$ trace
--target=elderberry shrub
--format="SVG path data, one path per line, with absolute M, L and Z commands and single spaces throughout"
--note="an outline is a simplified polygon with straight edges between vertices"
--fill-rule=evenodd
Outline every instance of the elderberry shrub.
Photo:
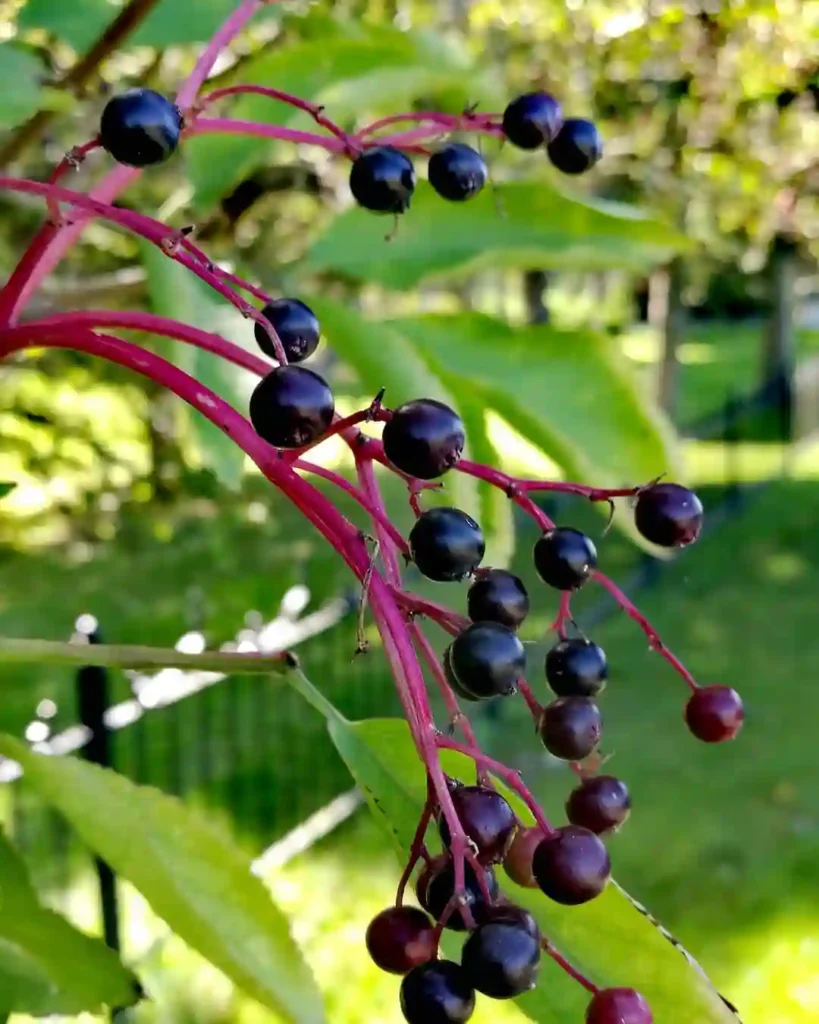
M 394 411 L 384 428 L 382 437 L 385 455 L 392 465 L 406 475 L 425 480 L 438 478 L 458 464 L 466 442 L 463 421 L 450 407 L 439 401 L 431 399 L 419 399 L 404 404 Z
M 545 92 L 532 92 L 520 96 L 510 102 L 504 112 L 502 122 L 503 131 L 506 137 L 513 145 L 526 150 L 535 150 L 552 141 L 559 131 L 562 123 L 562 111 L 557 99 Z
M 505 999 L 517 997 L 535 986 L 541 955 L 539 935 L 533 934 L 530 928 L 510 915 L 505 918 L 501 916 L 480 925 L 473 931 L 463 947 L 461 962 L 468 981 L 477 990 L 495 999 Z
M 370 922 L 366 934 L 366 945 L 372 959 L 377 966 L 388 973 L 405 974 L 413 968 L 435 957 L 437 944 L 434 926 L 429 917 L 420 909 L 409 906 L 395 906 L 383 910 Z
M 603 144 L 598 130 L 592 122 L 582 118 L 570 118 L 565 120 L 556 136 L 547 144 L 547 154 L 552 164 L 564 174 L 575 175 L 581 174 L 589 170 L 602 158 Z
M 535 851 L 533 859 L 533 873 L 542 892 L 556 902 L 566 905 L 580 905 L 593 899 L 605 889 L 610 877 L 610 860 L 605 846 L 595 834 L 581 827 L 570 825 L 558 829 L 551 835 L 544 838 Z
M 257 434 L 270 444 L 283 449 L 297 448 L 313 442 L 323 435 L 332 422 L 334 411 L 334 400 L 332 392 L 323 378 L 311 370 L 299 366 L 283 365 L 275 368 L 257 384 L 250 398 L 250 420 Z
M 428 166 L 428 180 L 435 191 L 443 198 L 450 201 L 461 202 L 470 199 L 483 189 L 488 177 L 487 167 L 481 155 L 473 148 L 465 144 L 455 142 L 447 145 L 438 150 L 431 156 Z
M 578 530 L 568 527 L 556 527 L 544 533 L 537 541 L 534 548 L 534 558 L 535 568 L 542 581 L 561 591 L 570 591 L 578 589 L 586 582 L 597 566 L 597 550 L 591 539 Z
M 546 677 L 550 687 L 558 696 L 565 697 L 572 696 L 593 697 L 604 689 L 608 674 L 608 669 L 606 655 L 602 648 L 584 638 L 561 639 L 546 655 L 545 664 Z
M 530 606 L 528 593 L 522 581 L 512 573 L 501 569 L 479 570 L 467 594 L 467 605 L 469 617 L 473 622 L 488 621 L 498 622 L 510 629 L 517 629 L 526 618 Z
M 604 834 L 622 825 L 628 817 L 631 809 L 631 798 L 626 784 L 612 775 L 599 775 L 584 779 L 581 784 L 572 791 L 566 803 L 567 817 L 572 824 L 583 827 L 597 834 Z
M 508 877 L 518 885 L 527 888 L 538 888 L 538 883 L 534 876 L 532 867 L 534 852 L 544 838 L 543 832 L 537 826 L 518 830 L 506 854 L 503 864 L 504 870 Z
M 479 525 L 470 516 L 458 509 L 449 507 L 436 507 L 423 512 L 414 525 L 409 536 L 410 553 L 420 572 L 429 579 L 438 582 L 456 582 L 473 573 L 480 563 L 485 551 L 485 540 Z
M 744 719 L 744 706 L 739 694 L 731 687 L 720 685 L 713 685 L 706 687 L 698 688 L 690 698 L 685 709 L 685 716 L 688 727 L 692 734 L 703 742 L 716 743 L 734 739 L 742 726 Z
M 402 1012 L 408 1024 L 461 1024 L 471 1018 L 475 1005 L 475 993 L 462 967 L 454 962 L 445 960 L 432 960 L 413 969 L 402 981 L 400 992 L 400 1001 Z
M 120 94 L 109 100 L 102 113 L 99 132 L 100 144 L 119 164 L 140 168 L 165 162 L 177 149 L 183 124 L 181 112 L 170 100 L 155 91 L 145 88 L 134 88 Z
M 416 176 L 413 163 L 404 153 L 390 146 L 381 146 L 366 151 L 354 160 L 350 173 L 349 182 L 350 190 L 359 205 L 373 212 L 400 215 L 409 208 L 416 183 Z
M 450 662 L 452 671 L 463 689 L 478 699 L 489 699 L 493 697 L 510 695 L 515 692 L 526 668 L 526 654 L 524 646 L 515 632 L 497 622 L 478 622 L 469 626 L 453 641 L 450 651 Z
M 452 801 L 465 834 L 474 844 L 477 857 L 482 864 L 499 863 L 504 857 L 514 834 L 516 822 L 514 814 L 509 804 L 497 791 L 484 786 L 468 786 L 458 785 L 451 792 Z M 450 843 L 450 829 L 442 814 L 439 826 L 442 841 L 447 848 Z
M 684 547 L 696 541 L 701 531 L 703 519 L 703 507 L 697 495 L 689 489 L 674 483 L 660 483 L 644 489 L 638 495 L 635 507 L 635 523 L 642 536 L 651 542 L 664 547 Z
M 295 298 L 280 298 L 264 306 L 261 312 L 273 327 L 280 340 L 289 363 L 297 363 L 306 359 L 315 352 L 320 340 L 320 324 L 314 313 L 306 304 Z M 254 326 L 255 338 L 261 350 L 270 357 L 276 359 L 277 355 L 270 336 L 262 324 L 256 322 Z
M 586 1024 L 653 1024 L 653 1017 L 647 1002 L 637 991 L 627 988 L 610 988 L 597 991 L 587 1009 L 585 1017 Z
M 579 761 L 589 756 L 596 748 L 600 740 L 602 729 L 600 712 L 595 703 L 588 698 L 578 697 L 562 697 L 554 701 L 543 709 L 539 725 L 539 734 L 546 749 L 556 757 L 571 761 Z
M 440 920 L 455 892 L 455 868 L 451 857 L 445 856 L 436 859 L 428 873 L 422 872 L 416 887 L 416 894 L 421 905 L 436 921 Z M 486 901 L 474 870 L 469 863 L 465 863 L 465 901 L 473 913 Z M 491 866 L 482 867 L 484 880 L 491 901 L 495 901 L 499 890 L 497 880 Z M 466 924 L 460 911 L 456 909 L 448 917 L 445 927 L 454 931 L 466 931 Z

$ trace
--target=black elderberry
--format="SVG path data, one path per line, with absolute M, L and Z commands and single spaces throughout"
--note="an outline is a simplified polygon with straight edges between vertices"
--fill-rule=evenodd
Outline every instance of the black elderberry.
M 606 654 L 601 647 L 583 638 L 562 639 L 548 652 L 545 661 L 545 671 L 549 685 L 558 696 L 572 696 L 593 697 L 605 687 L 608 674 Z
M 280 298 L 264 306 L 262 313 L 274 328 L 283 346 L 288 362 L 297 364 L 312 355 L 320 341 L 320 327 L 319 322 L 312 310 L 304 303 L 295 298 Z M 256 322 L 254 327 L 256 341 L 263 352 L 271 358 L 277 358 L 276 352 L 269 334 L 261 324 Z
M 505 136 L 514 145 L 525 150 L 534 150 L 554 139 L 560 129 L 562 122 L 562 113 L 560 105 L 554 97 L 545 92 L 533 92 L 522 95 L 511 101 L 504 112 L 502 125 Z
M 334 400 L 331 390 L 322 377 L 305 367 L 287 365 L 275 368 L 257 384 L 250 398 L 250 419 L 255 430 L 265 441 L 279 448 L 298 448 L 318 439 L 331 424 L 334 413 Z
M 359 205 L 373 212 L 389 214 L 403 214 L 409 207 L 416 183 L 415 170 L 411 160 L 404 154 L 393 147 L 385 146 L 367 150 L 353 161 L 349 179 L 351 192 Z
M 601 159 L 603 151 L 602 139 L 596 126 L 590 121 L 578 118 L 569 118 L 564 121 L 558 133 L 547 147 L 547 153 L 552 164 L 562 173 L 576 175 L 586 172 L 590 169 Z
M 639 492 L 635 508 L 635 523 L 642 536 L 655 544 L 666 547 L 682 547 L 693 543 L 700 534 L 703 518 L 703 507 L 696 493 L 676 483 L 658 483 Z
M 413 969 L 402 981 L 400 992 L 400 1000 L 402 1012 L 408 1024 L 464 1024 L 472 1015 L 475 1004 L 475 994 L 461 966 L 451 961 L 443 960 L 432 960 Z
M 451 857 L 445 857 L 437 861 L 427 877 L 422 873 L 416 891 L 421 905 L 436 921 L 440 920 L 455 892 L 455 870 Z M 465 900 L 473 914 L 486 901 L 474 870 L 470 864 L 465 863 Z M 485 885 L 492 901 L 496 898 L 499 890 L 497 880 L 491 867 L 487 866 L 482 869 Z M 445 927 L 454 931 L 462 931 L 467 928 L 460 911 L 456 909 L 448 918 Z
M 437 478 L 456 465 L 460 459 L 465 445 L 465 433 L 463 423 L 458 415 L 444 403 L 431 399 L 421 399 L 406 403 L 395 410 L 383 430 L 384 453 L 394 467 L 410 476 L 426 480 Z
M 563 591 L 579 589 L 588 579 L 597 566 L 597 551 L 591 539 L 578 530 L 568 527 L 556 527 L 544 533 L 537 541 L 534 548 L 534 561 L 536 570 L 541 579 L 550 586 Z
M 526 660 L 525 648 L 515 632 L 497 622 L 478 622 L 469 626 L 452 642 L 450 654 L 450 662 L 453 673 L 465 691 L 480 699 L 509 695 L 516 692 L 518 684 L 525 672 Z
M 567 817 L 572 824 L 583 827 L 597 834 L 604 834 L 622 825 L 630 815 L 631 801 L 628 789 L 622 781 L 611 775 L 599 775 L 584 779 L 571 793 L 566 803 Z
M 487 167 L 481 155 L 473 148 L 465 144 L 456 142 L 448 144 L 434 153 L 429 160 L 428 169 L 428 179 L 434 190 L 445 199 L 452 201 L 464 201 L 479 193 L 486 183 L 488 176 Z
M 485 551 L 485 541 L 479 525 L 467 514 L 455 508 L 447 507 L 436 507 L 426 511 L 418 518 L 409 535 L 409 543 L 411 555 L 421 573 L 429 579 L 439 582 L 451 582 L 460 580 L 471 574 L 478 567 Z
M 495 999 L 504 999 L 517 997 L 535 986 L 541 956 L 540 937 L 523 923 L 515 920 L 512 915 L 500 916 L 476 927 L 463 947 L 461 962 L 468 980 L 475 989 Z
M 556 829 L 554 834 L 544 839 L 536 849 L 533 859 L 533 873 L 541 890 L 554 901 L 566 905 L 577 905 L 587 902 L 600 894 L 607 885 L 610 875 L 610 860 L 605 846 L 598 836 L 584 828 L 571 825 Z
M 545 748 L 556 757 L 572 761 L 579 761 L 589 756 L 598 745 L 602 732 L 600 712 L 595 703 L 588 698 L 578 697 L 562 697 L 552 702 L 543 709 L 539 725 L 540 736 Z
M 516 822 L 514 813 L 505 798 L 495 790 L 484 786 L 458 786 L 452 790 L 451 797 L 460 822 L 467 837 L 473 842 L 478 859 L 484 864 L 497 863 L 503 859 L 514 834 Z M 445 818 L 441 816 L 439 829 L 443 843 L 448 847 L 450 840 L 450 831 Z
M 103 111 L 100 124 L 100 142 L 103 148 L 118 162 L 127 166 L 144 167 L 160 163 L 168 159 L 177 148 L 183 125 L 182 115 L 177 107 L 168 99 L 155 91 L 145 88 L 134 88 L 120 94 L 109 100 Z
M 457 696 L 462 699 L 471 702 L 478 702 L 480 699 L 465 689 L 455 675 L 452 669 L 451 662 L 451 645 L 445 649 L 442 658 L 442 664 L 447 681 L 450 687 Z
M 527 591 L 522 581 L 512 573 L 502 569 L 488 569 L 479 571 L 467 594 L 467 604 L 469 616 L 473 622 L 488 621 L 498 622 L 511 629 L 517 629 L 525 619 L 529 609 L 529 599 Z

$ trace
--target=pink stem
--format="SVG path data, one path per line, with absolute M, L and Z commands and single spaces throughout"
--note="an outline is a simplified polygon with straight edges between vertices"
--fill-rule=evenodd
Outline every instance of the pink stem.
M 428 777 L 427 784 L 427 798 L 412 841 L 409 858 L 398 884 L 395 903 L 397 907 L 402 905 L 406 887 L 413 870 L 421 856 L 421 852 L 424 847 L 424 840 L 426 832 L 432 817 L 434 805 L 434 792 Z
M 403 150 L 411 150 L 415 144 L 433 141 L 435 137 L 447 131 L 441 127 L 428 126 L 411 130 L 393 135 L 368 140 L 367 145 L 391 146 Z M 481 134 L 503 138 L 502 130 L 489 126 L 471 129 Z
M 573 967 L 565 957 L 561 954 L 558 951 L 549 940 L 544 938 L 541 943 L 542 948 L 566 973 L 590 992 L 594 994 L 598 992 L 599 988 L 577 969 Z
M 472 747 L 477 747 L 477 741 L 468 718 L 462 710 L 455 695 L 450 686 L 445 673 L 435 651 L 418 624 L 413 622 L 409 626 L 410 633 L 416 646 L 432 672 L 443 698 L 451 722 L 459 727 L 467 743 Z
M 562 640 L 565 636 L 565 625 L 567 621 L 571 621 L 572 617 L 570 605 L 571 601 L 571 591 L 563 591 L 561 594 L 557 616 L 548 631 L 555 631 Z
M 241 84 L 217 89 L 200 98 L 196 104 L 197 115 L 209 105 L 223 98 L 235 95 L 258 95 L 282 102 L 308 113 L 320 126 L 325 128 L 342 141 L 349 143 L 348 135 L 338 125 L 322 115 L 323 107 L 283 91 L 255 84 Z
M 521 679 L 518 685 L 520 691 L 535 722 L 536 726 L 539 725 L 543 710 L 543 706 L 536 699 L 532 690 L 528 683 Z
M 88 153 L 100 148 L 100 141 L 98 137 L 87 142 L 72 148 L 55 167 L 48 178 L 48 182 L 52 184 L 56 183 L 67 171 L 77 169 L 85 159 Z
M 495 126 L 491 124 L 492 115 L 468 114 L 454 115 L 433 111 L 424 112 L 411 112 L 399 113 L 376 120 L 359 130 L 357 134 L 359 138 L 363 138 L 391 125 L 407 122 L 431 122 L 434 127 L 429 130 L 441 129 L 456 130 L 465 127 L 473 127 L 477 129 Z
M 319 445 L 331 437 L 341 434 L 361 423 L 368 422 L 378 422 L 390 419 L 391 413 L 381 408 L 380 401 L 376 400 L 367 409 L 356 412 L 344 418 L 337 418 L 320 438 L 285 456 L 286 462 L 299 458 L 301 454 Z
M 571 482 L 534 480 L 514 480 L 514 486 L 523 491 L 544 491 L 569 494 L 582 496 L 593 502 L 607 501 L 617 497 L 630 497 L 636 495 L 641 489 L 639 485 L 634 487 L 609 489 L 592 487 Z
M 384 565 L 386 578 L 393 587 L 401 587 L 401 570 L 397 555 L 397 550 L 389 531 L 384 530 L 380 523 L 380 518 L 387 519 L 385 508 L 374 470 L 372 461 L 366 458 L 356 458 L 356 470 L 360 484 L 372 508 L 377 511 L 379 518 L 375 520 L 376 531 L 379 543 L 379 548 Z M 401 550 L 409 556 L 409 547 L 404 541 Z
M 394 589 L 394 597 L 407 611 L 413 614 L 425 616 L 435 622 L 452 635 L 456 635 L 470 625 L 470 620 L 456 612 L 449 609 L 444 606 L 406 591 Z
M 347 152 L 347 145 L 339 139 L 266 123 L 260 123 L 238 119 L 221 118 L 197 118 L 190 129 L 186 130 L 186 137 L 213 133 L 246 135 L 301 144 L 317 146 L 334 153 L 343 154 Z

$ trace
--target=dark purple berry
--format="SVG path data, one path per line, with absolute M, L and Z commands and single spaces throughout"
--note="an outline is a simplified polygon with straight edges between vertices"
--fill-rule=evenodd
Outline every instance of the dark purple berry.
M 394 906 L 384 910 L 371 921 L 366 932 L 366 945 L 372 959 L 379 968 L 390 973 L 405 974 L 413 968 L 435 957 L 437 950 L 437 940 L 433 923 L 422 910 L 409 906 Z
M 418 518 L 409 535 L 409 543 L 411 555 L 421 573 L 429 579 L 439 582 L 451 582 L 458 581 L 474 572 L 484 555 L 485 545 L 483 534 L 478 524 L 467 514 L 455 508 L 447 507 L 436 507 L 426 511 Z
M 525 671 L 526 661 L 525 649 L 516 633 L 501 624 L 493 622 L 472 623 L 451 644 L 450 660 L 452 671 L 464 690 L 480 699 L 509 695 L 517 691 L 517 686 Z
M 653 1024 L 653 1016 L 645 999 L 635 989 L 625 988 L 610 988 L 597 991 L 586 1010 L 585 1024 Z
M 280 448 L 297 448 L 310 443 L 322 436 L 332 422 L 334 414 L 334 399 L 330 388 L 321 376 L 304 367 L 285 365 L 274 369 L 256 385 L 250 400 L 250 419 L 257 434 L 270 444 Z
M 394 411 L 391 418 L 384 426 L 383 435 L 384 453 L 394 467 L 407 475 L 425 480 L 434 479 L 441 476 L 456 465 L 461 457 L 465 443 L 464 425 L 459 416 L 444 403 L 431 399 L 421 399 L 406 403 Z
M 584 779 L 581 784 L 572 791 L 566 803 L 567 817 L 572 824 L 583 827 L 597 834 L 604 834 L 622 825 L 630 815 L 631 801 L 628 789 L 622 781 L 610 775 L 600 775 Z
M 455 870 L 451 858 L 447 857 L 442 862 L 436 865 L 422 887 L 420 878 L 417 893 L 420 903 L 436 921 L 440 920 L 455 892 Z M 474 914 L 476 909 L 486 902 L 474 870 L 470 864 L 465 863 L 465 896 L 467 903 Z M 484 879 L 488 892 L 493 902 L 498 893 L 498 884 L 492 869 L 488 866 L 483 868 Z M 467 928 L 459 910 L 455 910 L 447 919 L 446 928 L 455 931 L 462 931 Z
M 467 596 L 468 615 L 473 622 L 497 622 L 511 629 L 517 629 L 525 619 L 529 609 L 529 599 L 527 591 L 522 581 L 512 573 L 501 569 L 480 570 L 475 581 L 470 587 Z
M 444 198 L 451 201 L 464 201 L 479 193 L 486 183 L 488 176 L 487 167 L 481 155 L 473 148 L 464 143 L 448 143 L 431 156 L 428 167 L 428 180 L 435 191 Z
M 547 654 L 545 661 L 546 676 L 551 689 L 559 696 L 575 696 L 592 697 L 602 691 L 606 684 L 608 669 L 606 655 L 601 647 L 583 638 L 561 639 Z
M 408 1024 L 461 1024 L 471 1018 L 475 1004 L 475 994 L 461 966 L 451 961 L 443 960 L 432 960 L 413 969 L 402 981 L 400 991 L 400 1000 L 402 1012 Z
M 503 896 L 499 896 L 497 902 L 493 905 L 482 904 L 475 909 L 474 916 L 478 925 L 482 925 L 501 921 L 514 924 L 525 929 L 540 942 L 541 935 L 540 930 L 532 914 L 528 911 L 506 900 Z
M 318 319 L 310 308 L 298 299 L 290 298 L 280 298 L 266 305 L 261 312 L 274 328 L 283 346 L 287 359 L 291 363 L 298 363 L 309 357 L 317 348 L 320 338 L 320 327 Z M 275 349 L 268 333 L 260 323 L 255 322 L 255 338 L 262 351 L 271 358 L 277 358 Z
M 560 105 L 554 97 L 544 92 L 534 92 L 521 95 L 509 103 L 503 115 L 502 125 L 505 136 L 513 145 L 526 150 L 534 150 L 550 142 L 559 132 L 562 122 L 562 111 Z
M 560 591 L 571 591 L 579 588 L 585 583 L 597 566 L 597 551 L 591 539 L 578 530 L 568 527 L 557 527 L 546 532 L 537 541 L 534 548 L 534 560 L 537 573 L 544 582 Z
M 500 917 L 478 926 L 467 940 L 463 948 L 461 962 L 468 979 L 475 989 L 495 999 L 513 998 L 533 988 L 536 982 L 541 953 L 539 936 L 533 935 L 531 929 L 509 917 Z
M 349 179 L 351 192 L 359 205 L 373 212 L 392 214 L 403 214 L 409 207 L 416 183 L 415 170 L 411 160 L 398 150 L 388 145 L 367 150 L 353 162 Z
M 688 701 L 685 710 L 685 719 L 692 734 L 703 742 L 716 743 L 734 739 L 742 726 L 744 719 L 744 707 L 741 697 L 734 689 L 723 685 L 713 685 L 697 689 Z
M 533 860 L 533 872 L 539 886 L 546 896 L 559 903 L 566 905 L 578 905 L 589 901 L 599 895 L 607 885 L 610 875 L 610 860 L 605 846 L 598 836 L 584 828 L 570 825 L 556 830 L 555 834 L 544 839 L 536 849 Z
M 474 844 L 477 856 L 482 864 L 499 863 L 504 857 L 513 836 L 515 828 L 515 816 L 508 802 L 496 791 L 487 787 L 477 785 L 473 786 L 459 786 L 452 790 L 451 795 L 456 812 L 466 835 Z M 450 830 L 442 814 L 439 829 L 444 846 L 450 846 Z
M 133 88 L 114 97 L 108 101 L 102 113 L 99 132 L 101 145 L 117 162 L 127 166 L 144 167 L 160 163 L 168 159 L 177 149 L 183 124 L 182 115 L 173 102 L 155 91 L 145 88 Z
M 564 121 L 558 133 L 546 148 L 551 164 L 564 174 L 575 175 L 581 174 L 589 170 L 601 159 L 603 152 L 602 139 L 596 126 L 589 120 L 577 118 L 569 118 Z
M 506 874 L 514 883 L 527 888 L 537 888 L 537 883 L 532 870 L 532 863 L 535 850 L 544 837 L 543 833 L 537 826 L 518 830 L 504 859 L 503 866 Z
M 703 520 L 703 507 L 695 492 L 675 483 L 660 483 L 647 488 L 638 494 L 635 509 L 635 521 L 638 530 L 644 538 L 655 544 L 665 547 L 683 547 L 696 541 L 700 533 Z
M 546 749 L 556 757 L 571 761 L 579 761 L 589 756 L 596 748 L 601 738 L 601 716 L 597 706 L 591 699 L 580 697 L 562 697 L 554 701 L 543 709 L 539 725 L 540 737 Z
M 480 699 L 465 689 L 454 674 L 451 664 L 451 644 L 444 652 L 442 659 L 442 664 L 449 686 L 458 697 L 464 700 L 477 703 Z
M 448 854 L 441 854 L 425 863 L 417 878 L 415 885 L 416 896 L 420 905 L 429 911 L 428 900 L 428 890 L 429 884 L 433 877 L 446 866 L 450 859 Z

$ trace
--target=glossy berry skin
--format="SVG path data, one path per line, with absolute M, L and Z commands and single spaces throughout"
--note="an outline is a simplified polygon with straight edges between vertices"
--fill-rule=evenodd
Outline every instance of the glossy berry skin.
M 565 119 L 560 130 L 547 147 L 547 154 L 552 164 L 561 172 L 568 175 L 579 175 L 589 170 L 601 159 L 603 152 L 602 139 L 596 126 L 589 120 L 577 118 Z
M 367 150 L 353 162 L 349 179 L 351 192 L 359 205 L 373 212 L 398 215 L 404 213 L 409 207 L 416 183 L 416 174 L 411 160 L 403 153 L 393 147 L 385 146 Z
M 372 959 L 379 968 L 390 973 L 405 974 L 415 967 L 435 957 L 437 948 L 434 926 L 428 916 L 420 909 L 409 906 L 394 906 L 384 910 L 371 921 L 366 933 L 366 945 Z
M 594 996 L 586 1011 L 585 1024 L 653 1024 L 653 1016 L 645 999 L 633 989 L 625 988 L 611 988 L 598 991 Z
M 579 905 L 587 902 L 599 895 L 605 888 L 610 877 L 611 868 L 608 853 L 602 841 L 593 833 L 581 827 L 570 825 L 556 830 L 555 835 L 545 838 L 537 848 L 533 860 L 533 871 L 542 892 L 556 902 L 566 905 Z
M 442 666 L 449 685 L 458 698 L 471 702 L 477 702 L 481 699 L 464 689 L 452 670 L 451 659 L 451 644 L 444 652 L 442 659 Z
M 631 809 L 631 799 L 627 787 L 622 781 L 611 775 L 600 775 L 585 779 L 581 784 L 572 791 L 566 803 L 567 817 L 572 824 L 583 827 L 599 835 L 604 834 L 622 825 L 628 817 Z
M 499 922 L 513 923 L 527 931 L 540 942 L 541 934 L 539 928 L 532 914 L 523 908 L 504 900 L 504 897 L 500 896 L 497 903 L 491 906 L 484 903 L 475 909 L 475 917 L 477 925 Z
M 532 92 L 520 96 L 510 102 L 503 114 L 502 126 L 505 136 L 513 145 L 526 150 L 534 150 L 550 142 L 559 132 L 563 120 L 561 106 L 554 97 L 544 92 Z
M 481 622 L 472 624 L 456 637 L 451 646 L 450 660 L 452 671 L 464 690 L 480 699 L 511 695 L 516 692 L 518 683 L 525 672 L 526 660 L 525 648 L 516 633 L 501 624 L 493 622 Z
M 278 335 L 289 363 L 298 363 L 312 355 L 320 341 L 320 324 L 314 313 L 305 303 L 293 298 L 280 298 L 263 307 L 262 313 L 271 324 Z M 262 325 L 257 322 L 254 327 L 256 341 L 263 353 L 276 360 L 276 351 L 268 334 Z
M 720 684 L 700 688 L 690 697 L 685 709 L 685 718 L 689 729 L 695 737 L 704 742 L 717 743 L 734 739 L 742 726 L 744 719 L 744 705 L 738 693 L 732 688 Z
M 394 411 L 391 418 L 384 426 L 383 435 L 384 453 L 394 467 L 407 475 L 425 480 L 437 479 L 456 465 L 460 459 L 465 445 L 465 433 L 463 423 L 458 415 L 444 403 L 431 399 L 421 399 L 406 403 Z
M 110 99 L 103 110 L 100 123 L 100 144 L 118 163 L 133 167 L 144 167 L 161 163 L 168 159 L 177 149 L 183 124 L 182 116 L 178 108 L 168 99 L 155 91 L 145 88 L 133 88 Z
M 473 622 L 490 621 L 497 622 L 511 629 L 517 629 L 526 618 L 530 605 L 528 593 L 522 581 L 512 573 L 501 569 L 480 570 L 467 595 L 467 605 L 469 617 Z
M 499 917 L 477 927 L 464 944 L 461 962 L 468 980 L 475 989 L 495 999 L 513 998 L 533 988 L 536 983 L 541 954 L 539 937 L 532 934 L 531 929 L 509 917 Z
M 504 871 L 513 882 L 525 888 L 537 888 L 538 884 L 533 874 L 532 863 L 535 850 L 544 837 L 543 832 L 537 827 L 519 829 L 515 835 L 503 863 Z
M 639 492 L 635 508 L 635 522 L 638 530 L 645 539 L 660 546 L 674 548 L 684 547 L 696 541 L 701 531 L 704 511 L 702 504 L 694 492 L 680 485 L 672 483 L 659 483 Z
M 431 881 L 450 861 L 449 854 L 440 854 L 425 864 L 419 874 L 415 884 L 415 892 L 419 903 L 425 910 L 429 910 L 428 901 L 428 888 Z
M 420 903 L 436 921 L 440 920 L 455 891 L 455 871 L 451 858 L 447 857 L 436 866 L 422 886 L 422 878 L 419 878 L 419 884 L 416 890 Z M 486 903 L 474 870 L 468 862 L 465 866 L 465 896 L 472 912 L 476 913 L 476 908 Z M 498 893 L 498 884 L 493 871 L 489 866 L 482 870 L 490 897 L 494 900 Z M 467 928 L 459 910 L 455 910 L 448 918 L 445 927 L 454 931 L 462 931 Z
M 580 588 L 588 579 L 597 566 L 597 551 L 591 539 L 581 532 L 569 527 L 558 527 L 544 533 L 537 541 L 534 548 L 534 561 L 536 570 L 542 581 L 561 591 L 572 591 Z
M 402 981 L 400 992 L 401 1009 L 407 1024 L 462 1024 L 471 1018 L 475 1005 L 475 994 L 461 966 L 451 961 L 441 960 L 432 960 L 413 969 Z
M 588 698 L 576 697 L 559 698 L 544 708 L 539 725 L 539 734 L 546 749 L 556 757 L 571 761 L 579 761 L 589 756 L 595 749 L 600 741 L 602 729 L 600 712 L 596 704 Z
M 437 151 L 431 156 L 428 166 L 428 179 L 432 187 L 441 197 L 450 201 L 461 202 L 472 198 L 485 186 L 488 176 L 486 164 L 480 154 L 473 148 L 464 143 L 450 143 Z
M 285 449 L 301 447 L 321 437 L 330 425 L 334 414 L 334 400 L 330 388 L 321 376 L 304 367 L 286 365 L 275 368 L 257 384 L 250 398 L 250 419 L 257 434 L 270 444 Z
M 455 508 L 447 507 L 436 507 L 426 511 L 418 518 L 409 535 L 409 545 L 411 555 L 421 573 L 429 579 L 439 582 L 451 582 L 458 581 L 471 574 L 478 567 L 485 551 L 485 541 L 479 525 L 467 514 Z
M 475 846 L 478 859 L 483 864 L 499 863 L 504 857 L 515 832 L 515 816 L 508 802 L 496 791 L 483 786 L 458 786 L 451 793 L 453 804 L 465 833 Z M 439 827 L 441 838 L 445 846 L 450 846 L 450 832 L 446 820 L 442 815 Z
M 604 690 L 609 672 L 605 653 L 601 647 L 583 638 L 562 639 L 548 652 L 545 661 L 545 669 L 547 680 L 551 688 L 558 696 L 565 697 L 571 696 L 592 697 Z

